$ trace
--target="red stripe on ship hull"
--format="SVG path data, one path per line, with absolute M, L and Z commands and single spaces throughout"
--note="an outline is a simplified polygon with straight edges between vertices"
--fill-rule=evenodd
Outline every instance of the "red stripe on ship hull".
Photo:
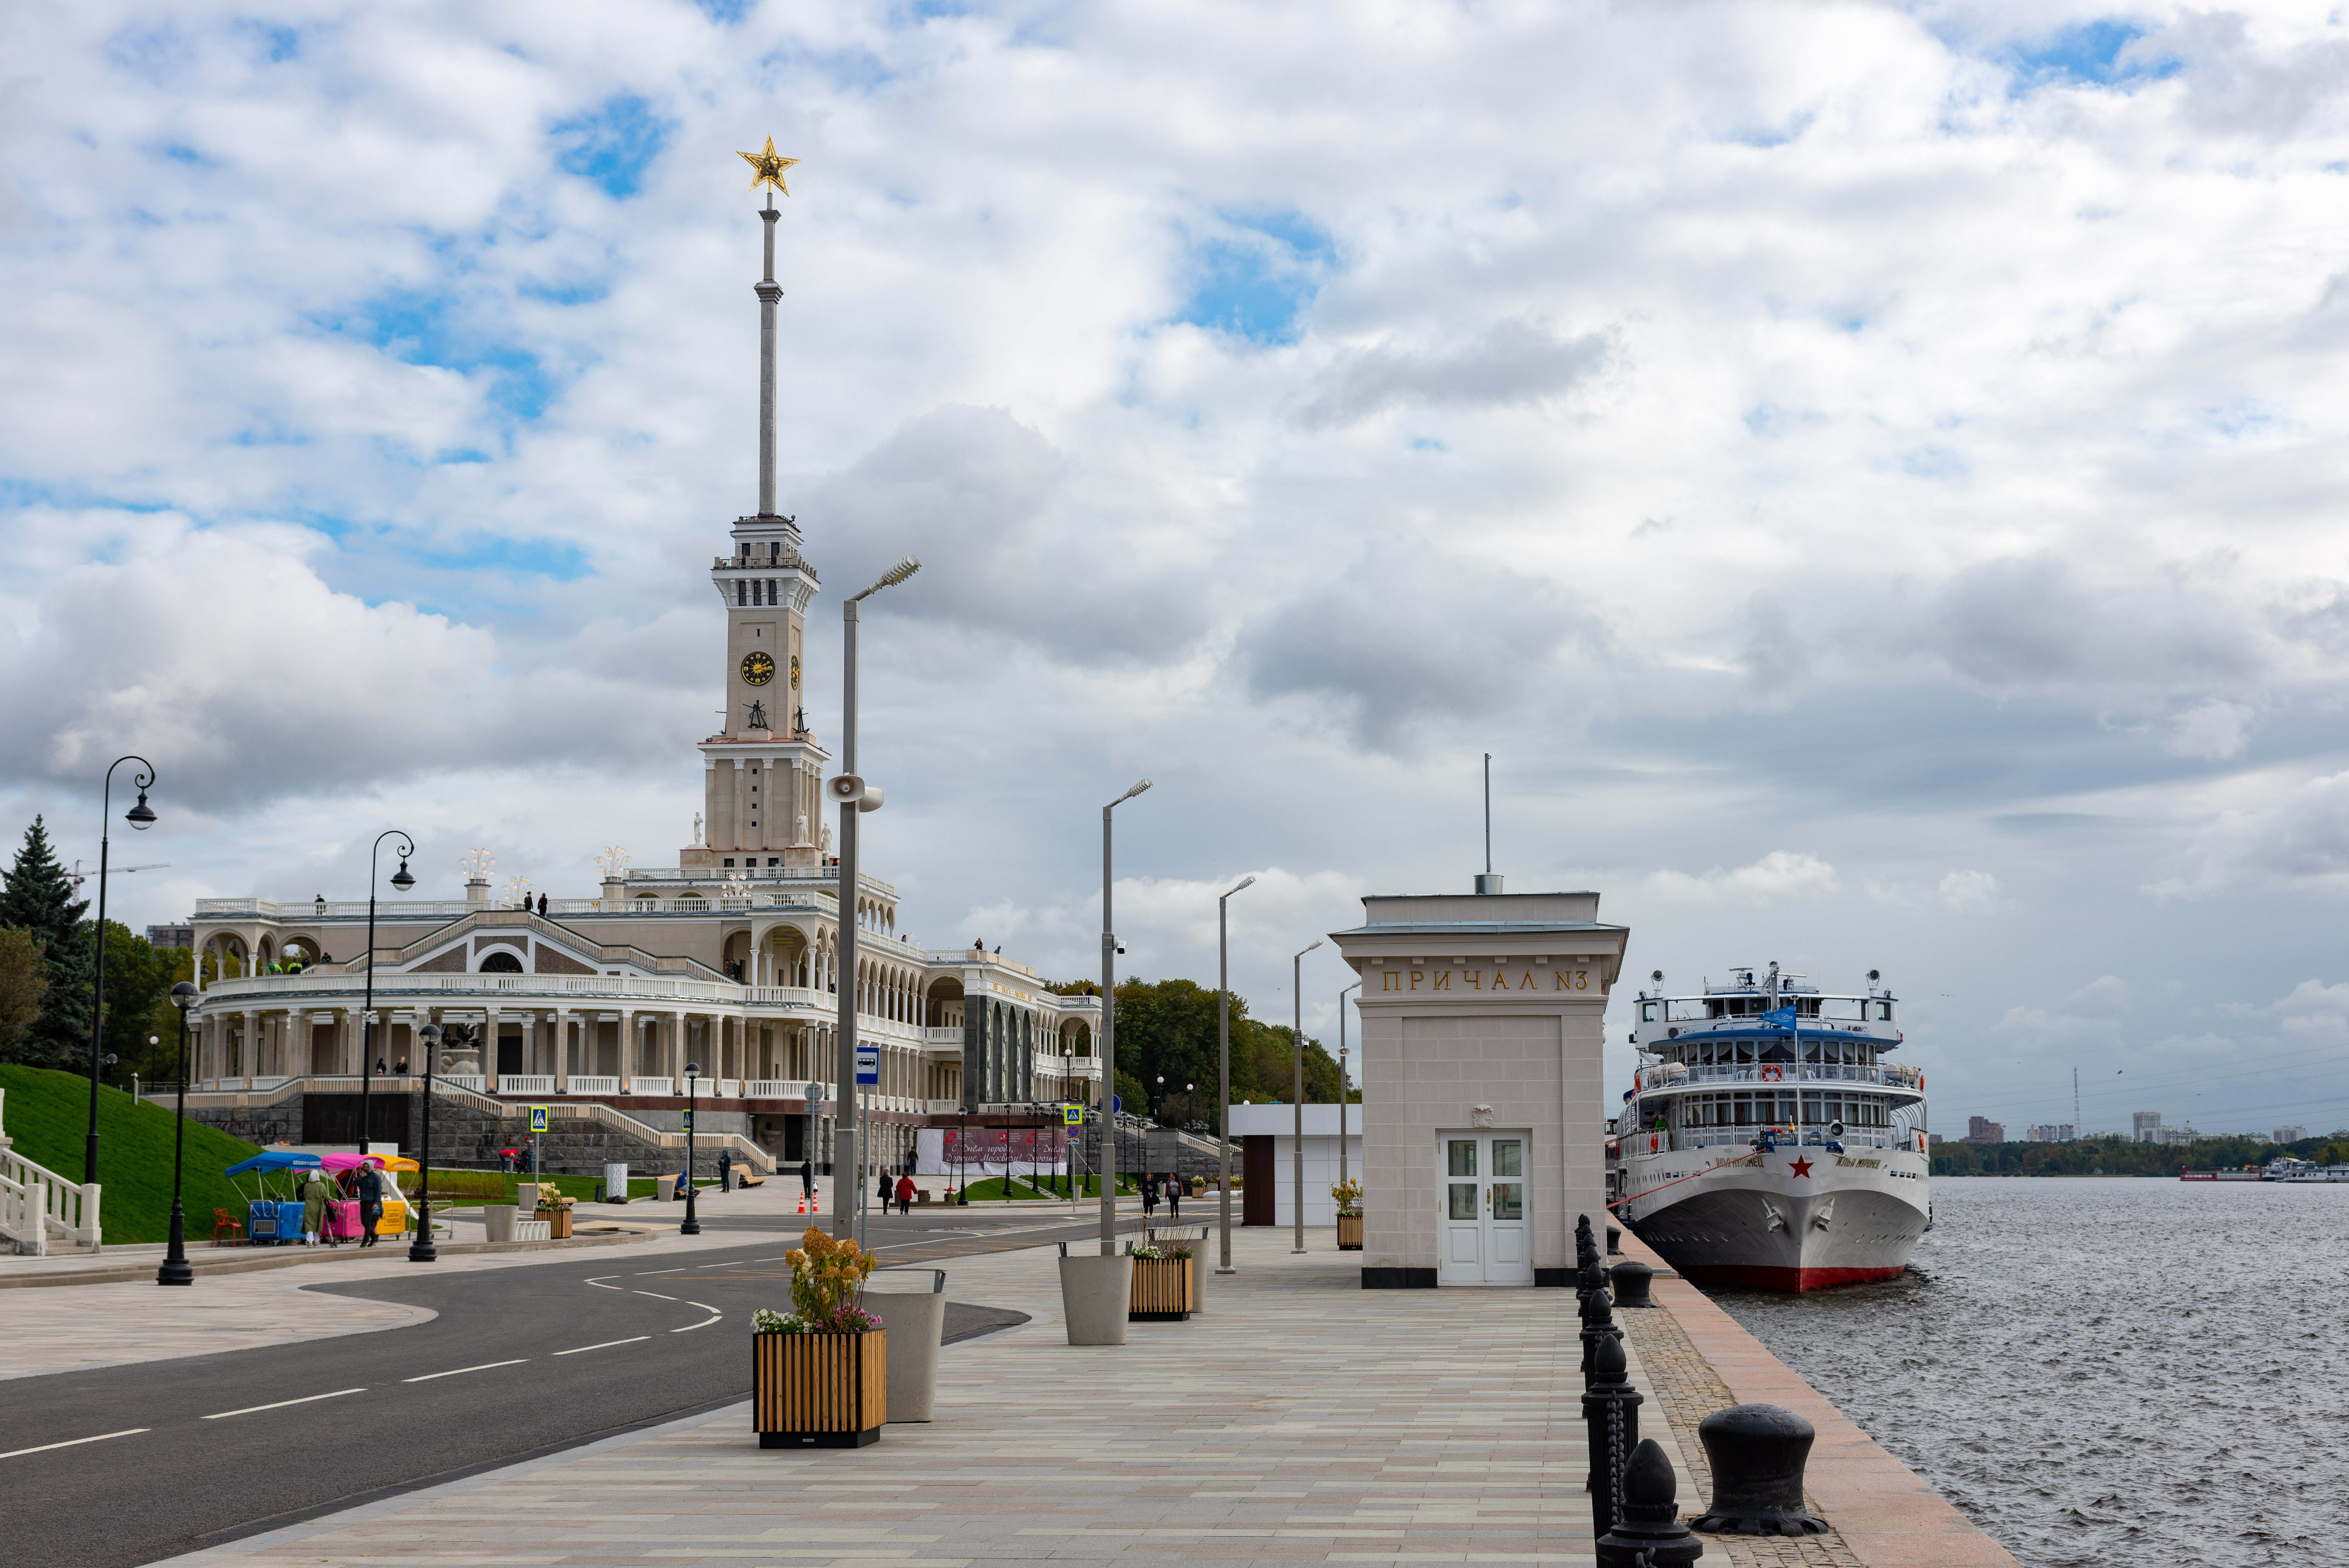
M 1735 1284 L 1768 1289 L 1799 1292 L 1900 1276 L 1907 1265 L 1870 1267 L 1786 1267 L 1783 1266 L 1722 1264 L 1676 1267 L 1683 1276 L 1699 1283 Z

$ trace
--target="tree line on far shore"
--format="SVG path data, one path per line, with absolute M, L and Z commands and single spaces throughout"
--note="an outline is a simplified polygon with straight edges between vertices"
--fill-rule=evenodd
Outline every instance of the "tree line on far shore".
M 2139 1144 L 2120 1134 L 2068 1142 L 1940 1143 L 1931 1148 L 1933 1175 L 2072 1176 L 2084 1175 L 2176 1177 L 2185 1171 L 2263 1166 L 2282 1153 L 2322 1164 L 2349 1163 L 2349 1129 L 2283 1145 L 2245 1135 L 2199 1138 L 2185 1145 Z
M 1182 1126 L 1196 1120 L 1217 1131 L 1218 993 L 1185 978 L 1146 983 L 1136 977 L 1118 984 L 1113 1034 L 1118 1065 L 1116 1091 L 1129 1114 L 1152 1115 L 1164 1125 Z M 1288 1025 L 1268 1024 L 1249 1016 L 1246 1000 L 1236 992 L 1230 998 L 1231 1100 L 1235 1103 L 1287 1103 L 1294 1099 L 1296 1035 Z M 1317 1038 L 1305 1037 L 1305 1103 L 1336 1104 L 1340 1080 L 1338 1061 Z M 1060 995 L 1100 995 L 1098 982 L 1076 981 L 1050 987 Z M 1359 1073 L 1350 1098 L 1360 1103 Z
M 43 819 L 35 817 L 10 867 L 0 877 L 0 1061 L 87 1073 L 89 1066 L 91 1006 L 96 985 L 95 922 L 87 917 L 89 907 L 54 853 Z M 170 1000 L 171 987 L 192 975 L 192 955 L 185 950 L 157 947 L 117 921 L 107 922 L 106 1014 L 101 1049 L 119 1059 L 107 1072 L 108 1080 L 127 1087 L 133 1073 L 150 1083 L 173 1072 L 180 1017 Z

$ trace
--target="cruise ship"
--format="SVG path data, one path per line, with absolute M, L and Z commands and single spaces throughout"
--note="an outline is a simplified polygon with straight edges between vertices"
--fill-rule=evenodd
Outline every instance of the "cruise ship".
M 1873 969 L 1860 993 L 1828 995 L 1772 963 L 1762 975 L 1744 967 L 1690 995 L 1666 995 L 1660 970 L 1636 998 L 1639 1066 L 1616 1136 L 1619 1217 L 1682 1274 L 1694 1280 L 1799 1291 L 1899 1275 L 1930 1218 L 1926 1094 L 1921 1071 L 1885 1058 L 1901 1044 L 1896 997 Z

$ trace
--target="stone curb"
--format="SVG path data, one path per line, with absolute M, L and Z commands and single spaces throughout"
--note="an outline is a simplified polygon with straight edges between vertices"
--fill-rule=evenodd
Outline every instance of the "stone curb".
M 274 1249 L 260 1255 L 227 1257 L 215 1261 L 190 1253 L 198 1278 L 357 1259 L 379 1260 L 388 1253 L 353 1245 L 340 1248 L 313 1247 Z M 665 1233 L 632 1227 L 619 1233 L 554 1240 L 495 1243 L 440 1242 L 436 1247 L 440 1253 L 458 1255 L 546 1251 L 624 1244 Z M 131 1265 L 74 1270 L 55 1270 L 10 1277 L 0 1273 L 0 1289 L 153 1281 L 157 1270 L 151 1262 Z

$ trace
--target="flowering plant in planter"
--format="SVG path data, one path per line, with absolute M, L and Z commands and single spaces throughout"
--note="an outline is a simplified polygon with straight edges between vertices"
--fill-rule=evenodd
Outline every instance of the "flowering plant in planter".
M 780 1327 L 760 1331 L 849 1334 L 879 1329 L 880 1320 L 859 1305 L 864 1283 L 877 1264 L 877 1257 L 859 1248 L 852 1238 L 833 1239 L 812 1224 L 803 1234 L 801 1246 L 785 1254 L 792 1269 L 792 1295 L 794 1311 L 785 1322 L 796 1320 L 802 1328 Z
M 567 1210 L 575 1206 L 576 1199 L 562 1194 L 550 1184 L 539 1187 L 535 1209 L 542 1212 L 555 1210 Z
M 1361 1214 L 1361 1202 L 1362 1189 L 1361 1182 L 1351 1180 L 1332 1185 L 1331 1194 L 1337 1204 L 1337 1213 L 1342 1217 L 1358 1217 Z

